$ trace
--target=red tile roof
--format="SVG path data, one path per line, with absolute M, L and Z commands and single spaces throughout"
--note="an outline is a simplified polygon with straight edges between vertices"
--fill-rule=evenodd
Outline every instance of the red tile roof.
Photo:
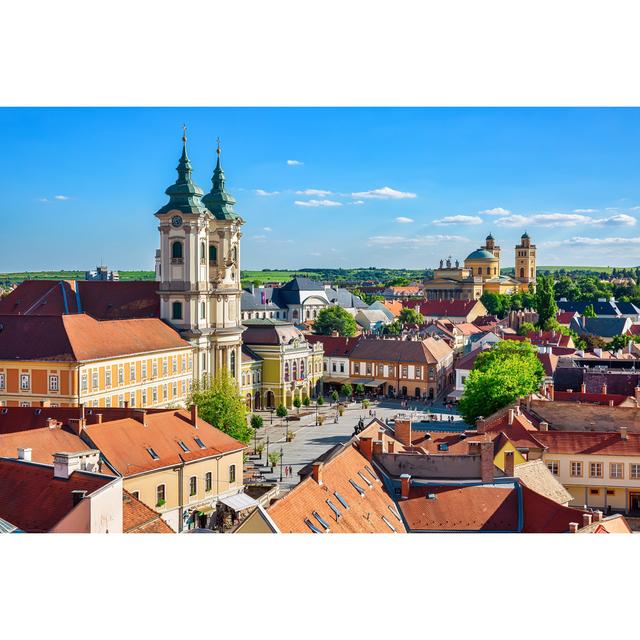
M 131 494 L 123 489 L 123 533 L 175 533 L 171 527 L 163 520 L 160 514 L 138 500 Z
M 121 475 L 125 477 L 148 471 L 216 455 L 245 449 L 245 445 L 212 426 L 200 418 L 197 422 L 197 429 L 191 424 L 189 412 L 184 410 L 170 410 L 146 414 L 146 426 L 136 419 L 128 418 L 100 424 L 88 425 L 84 432 L 88 440 Z M 146 449 L 151 447 L 159 457 L 156 461 Z M 186 453 L 177 443 L 182 440 L 190 451 Z M 202 448 L 195 442 L 195 438 L 199 438 L 206 447 Z
M 306 336 L 307 341 L 312 344 L 319 343 L 323 344 L 324 354 L 325 357 L 348 357 L 360 339 L 359 337 L 346 337 L 328 336 L 312 334 Z
M 154 281 L 100 281 L 28 280 L 22 283 L 0 302 L 0 314 L 43 315 L 55 315 L 85 313 L 97 319 L 104 320 L 140 318 L 158 318 L 160 314 L 160 305 L 158 293 L 158 283 Z
M 53 466 L 0 459 L 0 516 L 24 531 L 36 533 L 49 531 L 63 519 L 74 508 L 72 490 L 86 490 L 89 495 L 113 481 L 114 477 L 78 471 L 71 474 L 68 479 L 53 478 Z
M 54 428 L 46 427 L 14 433 L 0 435 L 0 457 L 9 458 L 18 458 L 17 448 L 32 448 L 31 461 L 46 464 L 53 464 L 53 454 L 60 452 L 66 452 L 73 453 L 87 450 L 91 448 L 77 436 L 58 427 Z
M 469 486 L 412 486 L 407 500 L 400 501 L 399 505 L 410 531 L 511 531 L 516 532 L 518 528 L 518 498 L 516 489 L 512 486 L 493 486 L 473 485 Z M 429 494 L 435 495 L 434 499 L 427 498 Z
M 599 393 L 558 391 L 554 391 L 554 401 L 576 402 L 593 404 L 608 405 L 612 401 L 615 407 L 626 402 L 630 397 L 623 394 L 606 393 L 606 394 Z
M 576 315 L 578 315 L 577 312 L 565 311 L 567 312 L 559 312 L 556 317 L 559 324 L 568 326 Z
M 422 315 L 426 316 L 449 317 L 462 317 L 466 318 L 476 305 L 481 304 L 479 301 L 469 300 L 428 300 L 419 302 L 419 310 Z
M 561 505 L 554 501 L 532 490 L 525 486 L 521 485 L 523 503 L 524 533 L 569 533 L 569 524 L 573 522 L 577 523 L 581 526 L 584 514 L 591 513 L 587 511 Z
M 304 520 L 308 519 L 322 532 L 323 528 L 313 515 L 315 510 L 328 525 L 332 533 L 391 533 L 391 530 L 382 518 L 386 518 L 398 532 L 405 532 L 404 525 L 393 514 L 393 501 L 384 489 L 380 478 L 373 467 L 359 451 L 354 444 L 348 444 L 344 450 L 323 465 L 322 474 L 324 484 L 320 485 L 311 477 L 307 477 L 282 498 L 274 503 L 267 511 L 282 533 L 313 533 Z M 327 503 L 329 498 L 342 514 L 339 519 Z M 346 500 L 350 508 L 345 509 L 333 492 L 337 492 Z M 365 492 L 362 497 L 348 480 L 356 482 Z M 373 486 L 369 487 L 357 473 L 362 473 Z M 375 473 L 371 474 L 366 468 L 367 466 Z
M 618 456 L 640 456 L 640 433 L 628 433 L 627 439 L 623 439 L 619 433 L 608 432 L 558 431 L 537 432 L 536 438 L 547 447 L 547 453 L 585 455 L 592 454 Z
M 453 351 L 445 341 L 430 337 L 422 340 L 368 339 L 361 339 L 350 354 L 353 359 L 399 362 L 436 364 L 446 358 Z
M 172 349 L 189 348 L 189 344 L 181 338 L 176 331 L 157 318 L 104 321 L 98 321 L 85 314 L 74 315 L 36 316 L 0 315 L 0 359 L 11 360 L 37 360 L 79 362 Z

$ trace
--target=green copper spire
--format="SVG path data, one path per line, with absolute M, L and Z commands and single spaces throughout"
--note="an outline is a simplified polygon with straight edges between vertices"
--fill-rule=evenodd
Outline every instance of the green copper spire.
M 205 207 L 201 200 L 203 193 L 202 189 L 195 184 L 192 179 L 192 167 L 189 159 L 187 153 L 186 143 L 187 139 L 186 132 L 186 125 L 183 125 L 183 146 L 182 153 L 177 168 L 178 178 L 175 183 L 167 188 L 165 192 L 169 197 L 169 202 L 156 213 L 160 214 L 174 210 L 185 213 L 199 214 L 205 212 Z
M 218 137 L 217 156 L 217 163 L 212 178 L 212 188 L 210 192 L 201 199 L 203 203 L 216 219 L 223 220 L 235 220 L 241 217 L 232 209 L 236 202 L 234 198 L 225 191 L 225 179 L 224 172 L 221 166 L 221 153 L 220 140 Z

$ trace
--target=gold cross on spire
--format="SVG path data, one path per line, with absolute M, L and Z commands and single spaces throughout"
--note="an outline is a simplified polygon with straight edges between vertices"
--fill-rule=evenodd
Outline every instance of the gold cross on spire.
M 182 129 L 183 127 L 183 139 L 182 137 L 183 142 L 186 142 L 187 138 L 186 134 L 187 126 L 186 124 L 183 124 Z
M 220 156 L 221 150 L 221 140 L 218 136 L 216 140 L 217 144 L 217 152 L 218 156 Z

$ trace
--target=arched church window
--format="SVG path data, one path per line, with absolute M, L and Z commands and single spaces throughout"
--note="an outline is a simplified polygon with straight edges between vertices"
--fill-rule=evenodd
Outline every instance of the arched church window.
M 231 258 L 233 262 L 236 262 L 237 258 L 237 247 L 235 246 L 233 246 L 231 250 Z
M 478 275 L 481 275 L 482 273 L 482 267 L 478 267 Z
M 203 301 L 202 300 L 200 307 L 201 307 L 201 311 L 200 315 L 201 319 L 205 319 L 206 317 L 206 303 Z
M 524 267 L 521 267 L 520 270 L 520 278 L 524 278 L 524 272 L 525 274 Z
M 288 382 L 289 380 L 289 363 L 287 362 L 285 362 L 284 367 L 284 378 L 285 382 Z
M 183 245 L 181 241 L 174 241 L 171 246 L 171 256 L 172 260 L 182 261 L 183 257 Z
M 176 301 L 175 300 L 172 304 L 172 319 L 175 320 L 181 320 L 183 316 L 182 317 L 183 309 L 182 302 Z
M 491 273 L 491 268 L 489 267 L 486 268 L 487 275 L 490 275 Z
M 204 242 L 201 242 L 200 247 L 200 260 L 201 264 L 205 264 L 206 260 L 206 246 Z
M 294 361 L 292 365 L 292 374 L 293 380 L 297 380 L 297 365 L 295 361 Z
M 217 247 L 214 245 L 209 245 L 209 262 L 214 264 L 217 260 Z
M 301 360 L 300 367 L 300 374 L 301 378 L 304 378 L 305 372 L 305 364 L 304 360 Z

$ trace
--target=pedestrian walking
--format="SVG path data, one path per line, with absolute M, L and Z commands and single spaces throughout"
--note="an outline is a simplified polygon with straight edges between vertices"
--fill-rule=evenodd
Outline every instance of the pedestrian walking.
M 292 466 L 289 466 L 289 471 L 291 476 L 293 473 L 293 471 Z

